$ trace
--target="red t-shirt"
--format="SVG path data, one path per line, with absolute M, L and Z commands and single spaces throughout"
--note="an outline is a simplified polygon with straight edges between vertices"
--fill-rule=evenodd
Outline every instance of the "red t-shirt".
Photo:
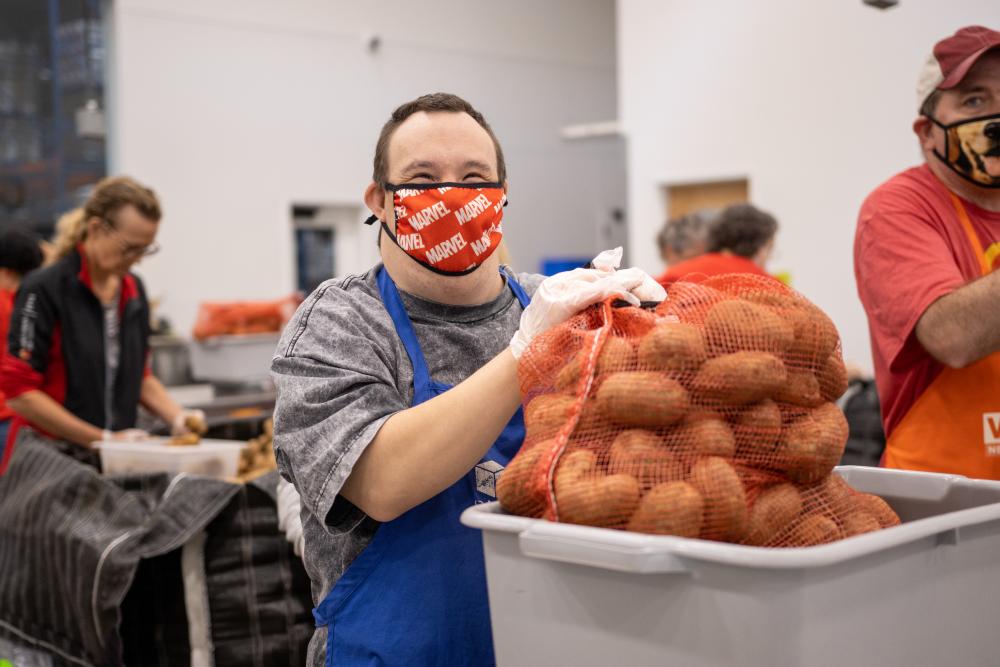
M 8 344 L 9 325 L 14 303 L 15 292 L 8 290 L 4 290 L 0 289 L 0 360 L 6 355 Z M 6 405 L 4 394 L 0 391 L 0 421 L 11 419 L 13 414 Z M 1 450 L 3 443 L 0 443 Z
M 681 262 L 669 267 L 667 271 L 658 277 L 657 281 L 666 286 L 682 278 L 695 282 L 706 277 L 736 273 L 749 273 L 758 275 L 769 276 L 761 267 L 748 258 L 728 253 L 708 253 Z
M 944 367 L 921 346 L 915 335 L 915 326 L 929 305 L 939 298 L 980 277 L 983 273 L 945 186 L 925 164 L 898 174 L 871 193 L 862 206 L 859 216 L 854 249 L 855 273 L 859 294 L 868 316 L 876 381 L 881 403 L 885 431 L 888 436 Z M 1000 265 L 1000 212 L 990 212 L 962 199 L 963 205 L 985 251 L 995 267 Z

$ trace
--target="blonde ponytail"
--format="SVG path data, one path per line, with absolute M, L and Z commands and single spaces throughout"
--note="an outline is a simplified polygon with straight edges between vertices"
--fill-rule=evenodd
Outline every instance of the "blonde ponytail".
M 53 263 L 70 254 L 86 237 L 86 217 L 84 209 L 80 207 L 63 214 L 56 223 L 56 231 L 52 241 L 53 248 L 47 263 Z
M 84 206 L 65 213 L 57 221 L 51 262 L 55 262 L 72 253 L 78 244 L 86 240 L 87 232 L 87 221 L 94 217 L 104 220 L 112 225 L 111 216 L 121 207 L 131 205 L 146 218 L 158 223 L 162 214 L 159 202 L 153 191 L 125 175 L 106 178 L 95 184 L 93 191 Z

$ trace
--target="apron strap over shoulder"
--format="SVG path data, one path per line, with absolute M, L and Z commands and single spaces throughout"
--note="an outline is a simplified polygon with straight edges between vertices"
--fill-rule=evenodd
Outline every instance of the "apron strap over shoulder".
M 407 313 L 397 286 L 383 266 L 377 274 L 377 282 L 382 300 L 413 366 L 415 392 L 431 386 L 432 382 L 426 360 L 411 321 Z M 507 284 L 524 309 L 530 302 L 530 298 L 523 288 L 516 280 L 512 272 L 501 269 L 501 274 L 505 276 Z
M 378 272 L 377 281 L 382 300 L 392 320 L 398 335 L 409 357 L 413 369 L 415 390 L 429 386 L 431 381 L 425 358 L 416 335 L 411 321 L 407 313 L 396 285 L 383 266 Z
M 956 212 L 958 218 L 966 234 L 972 249 L 979 263 L 982 275 L 988 275 L 991 271 L 991 265 L 987 258 L 978 235 L 972 225 L 971 221 L 965 208 L 958 196 L 949 190 L 949 195 Z

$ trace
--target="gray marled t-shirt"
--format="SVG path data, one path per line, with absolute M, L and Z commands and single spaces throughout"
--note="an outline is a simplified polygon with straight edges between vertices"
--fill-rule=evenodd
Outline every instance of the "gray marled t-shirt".
M 275 408 L 274 441 L 280 472 L 295 485 L 301 497 L 306 569 L 311 577 L 314 602 L 318 605 L 358 554 L 369 544 L 379 524 L 338 495 L 353 466 L 389 416 L 410 406 L 414 392 L 411 363 L 379 295 L 375 268 L 363 275 L 329 281 L 320 286 L 301 306 L 285 330 L 272 363 L 272 374 L 279 394 Z M 510 289 L 505 288 L 493 302 L 471 307 L 438 304 L 401 292 L 401 296 L 435 381 L 457 385 L 506 348 L 519 323 L 522 308 Z M 319 628 L 310 647 L 310 664 L 322 664 L 325 631 Z M 543 276 L 520 273 L 516 278 L 528 294 L 533 294 Z

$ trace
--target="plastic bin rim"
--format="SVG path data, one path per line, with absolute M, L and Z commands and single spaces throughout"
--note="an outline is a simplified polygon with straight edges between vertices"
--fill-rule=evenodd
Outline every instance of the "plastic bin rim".
M 203 440 L 199 443 L 194 445 L 170 445 L 165 438 L 162 442 L 125 442 L 99 441 L 91 444 L 94 449 L 105 449 L 109 451 L 122 452 L 154 453 L 159 454 L 165 453 L 182 455 L 188 453 L 210 453 L 222 451 L 228 451 L 234 448 L 241 449 L 247 444 L 240 441 L 212 440 Z
M 214 336 L 200 340 L 191 340 L 192 344 L 204 348 L 211 349 L 225 346 L 257 344 L 268 343 L 273 342 L 276 346 L 279 341 L 281 336 L 281 332 L 265 332 L 261 333 L 230 335 L 224 335 Z
M 630 533 L 626 531 L 559 523 L 505 514 L 497 502 L 470 506 L 460 517 L 464 525 L 486 531 L 518 534 L 523 550 L 526 542 L 550 546 L 545 550 L 560 554 L 549 559 L 609 569 L 640 573 L 658 573 L 691 569 L 699 562 L 751 569 L 810 569 L 830 566 L 934 536 L 943 544 L 957 544 L 960 540 L 959 529 L 1000 520 L 1000 502 L 980 506 L 908 522 L 899 526 L 841 540 L 830 544 L 803 548 L 772 548 L 748 546 L 677 537 Z M 936 477 L 944 481 L 996 485 L 1000 483 L 982 480 L 972 480 L 956 475 L 939 475 L 931 473 L 911 473 L 915 475 Z M 574 550 L 581 552 L 579 560 L 565 554 Z M 850 467 L 838 469 L 840 473 L 849 473 Z M 588 550 L 599 555 L 595 558 L 587 554 Z M 892 474 L 906 474 L 904 470 Z

